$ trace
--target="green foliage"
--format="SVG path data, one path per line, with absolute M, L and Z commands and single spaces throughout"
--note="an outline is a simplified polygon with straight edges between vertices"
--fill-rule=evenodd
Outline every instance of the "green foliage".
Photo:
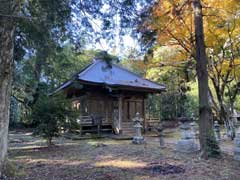
M 84 51 L 81 53 L 76 53 L 71 45 L 65 45 L 64 47 L 57 50 L 52 51 L 46 58 L 44 63 L 39 70 L 38 65 L 37 55 L 27 60 L 19 62 L 15 70 L 14 76 L 13 93 L 18 99 L 22 101 L 26 108 L 31 108 L 37 100 L 41 92 L 40 91 L 41 87 L 40 87 L 43 82 L 49 86 L 49 92 L 55 88 L 68 79 L 77 72 L 89 64 L 90 64 L 92 59 L 95 55 L 95 51 Z M 35 77 L 37 73 L 41 73 L 39 77 Z
M 6 178 L 7 180 L 7 177 L 15 177 L 17 172 L 16 165 L 8 160 L 6 160 L 6 161 L 3 168 L 3 174 Z
M 156 67 L 150 67 L 147 72 L 147 77 L 151 79 L 159 82 L 165 84 L 167 88 L 167 92 L 162 93 L 160 96 L 155 96 L 149 99 L 150 103 L 151 112 L 155 117 L 159 117 L 164 120 L 165 119 L 171 120 L 181 116 L 185 116 L 190 117 L 194 114 L 197 115 L 198 113 L 198 97 L 197 84 L 193 82 L 187 82 L 185 73 L 184 68 L 181 67 L 177 69 L 173 67 L 166 67 L 162 68 Z M 152 64 L 154 60 L 159 63 L 159 59 L 153 59 Z
M 53 144 L 52 143 L 52 138 L 59 135 L 59 134 L 62 129 L 65 130 L 68 128 L 71 128 L 73 124 L 75 126 L 74 121 L 76 121 L 76 112 L 72 111 L 71 109 L 70 102 L 69 102 L 63 99 L 65 98 L 60 96 L 56 97 L 50 97 L 45 94 L 42 94 L 39 98 L 36 104 L 33 106 L 31 118 L 32 118 L 33 122 L 36 126 L 36 130 L 35 133 L 38 134 L 47 139 L 49 145 Z
M 199 112 L 198 108 L 199 100 L 198 91 L 198 87 L 197 82 L 192 81 L 187 84 L 189 86 L 190 90 L 186 92 L 187 98 L 186 106 L 187 112 L 187 116 L 189 116 L 193 114 L 196 116 L 198 116 Z
M 20 114 L 18 102 L 14 97 L 11 97 L 10 106 L 10 113 L 9 126 L 11 127 L 15 127 L 19 121 L 20 120 L 20 116 L 19 116 Z
M 0 177 L 1 180 L 5 180 L 6 178 L 6 180 L 10 178 L 10 179 L 14 179 L 18 178 L 21 179 L 25 174 L 24 170 L 14 162 L 7 159 L 5 162 L 4 166 L 3 167 L 3 175 L 1 176 Z
M 77 72 L 85 67 L 90 64 L 92 60 L 95 56 L 96 51 L 89 50 L 84 51 L 80 53 L 75 52 L 73 48 L 73 45 L 69 44 L 67 44 L 61 49 L 55 52 L 47 58 L 47 64 L 42 71 L 43 71 L 45 78 L 50 82 L 48 83 L 55 86 L 55 87 L 59 85 L 67 80 Z
M 95 54 L 95 58 L 98 59 L 105 60 L 107 64 L 108 63 L 110 66 L 110 63 L 116 61 L 114 62 L 118 62 L 119 61 L 118 57 L 114 56 L 110 54 L 106 51 L 97 51 Z
M 31 108 L 36 102 L 39 96 L 39 86 L 41 82 L 48 79 L 45 75 L 51 65 L 52 66 L 54 61 L 54 57 L 63 44 L 63 41 L 66 41 L 67 33 L 66 25 L 71 19 L 71 11 L 70 0 L 61 1 L 61 0 L 48 1 L 34 0 L 35 1 L 22 2 L 19 7 L 19 14 L 25 17 L 30 17 L 28 18 L 17 18 L 14 47 L 14 51 L 15 69 L 13 81 L 13 90 L 12 92 L 15 97 L 23 103 L 26 109 Z M 23 109 L 23 112 L 27 112 L 28 110 Z
M 240 112 L 240 92 L 239 95 L 237 95 L 236 101 L 235 106 L 236 104 L 235 108 L 236 106 L 236 110 Z
M 158 96 L 155 95 L 151 98 L 149 98 L 150 102 L 150 106 L 151 110 L 150 111 L 153 116 L 158 117 L 159 117 L 159 115 L 162 120 L 173 120 L 177 117 L 185 116 L 190 118 L 193 114 L 196 115 L 198 114 L 198 108 L 197 110 L 198 105 L 197 101 L 195 97 L 187 93 L 183 99 L 180 94 L 176 92 L 166 92 Z

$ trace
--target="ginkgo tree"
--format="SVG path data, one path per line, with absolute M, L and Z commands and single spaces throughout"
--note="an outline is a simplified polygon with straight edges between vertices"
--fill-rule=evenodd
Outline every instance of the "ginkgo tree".
M 142 30 L 141 27 L 139 31 L 146 32 L 146 27 L 151 31 L 155 32 L 157 39 L 157 41 L 160 45 L 173 46 L 179 51 L 177 54 L 179 61 L 190 61 L 194 59 L 196 63 L 196 67 L 198 80 L 199 100 L 199 112 L 200 134 L 200 144 L 203 158 L 206 158 L 212 154 L 212 152 L 219 152 L 212 133 L 212 115 L 211 110 L 208 99 L 208 83 L 207 60 L 204 38 L 203 23 L 202 5 L 200 0 L 196 0 L 192 1 L 187 0 L 170 1 L 158 1 L 152 9 L 152 18 L 146 20 Z
M 240 36 L 239 38 L 240 26 L 239 28 L 240 20 L 239 12 L 240 2 L 238 1 L 227 1 L 225 2 L 218 3 L 215 5 L 216 9 L 211 12 L 206 12 L 207 16 L 206 17 L 207 22 L 206 27 L 206 31 L 208 35 L 206 38 L 208 48 L 209 62 L 209 76 L 215 90 L 216 95 L 218 102 L 218 110 L 220 119 L 225 122 L 225 124 L 228 129 L 228 133 L 230 137 L 234 138 L 234 132 L 233 123 L 229 121 L 230 115 L 234 110 L 234 103 L 236 99 L 238 91 L 239 82 L 240 50 L 239 52 L 240 44 Z M 227 100 L 229 103 L 228 107 L 226 104 Z M 228 98 L 225 96 L 228 95 Z
M 225 115 L 229 114 L 229 108 L 226 104 L 230 102 L 232 112 L 234 108 L 233 105 L 238 95 L 239 87 L 239 60 L 240 38 L 239 34 L 240 30 L 240 15 L 239 13 L 240 1 L 234 0 L 205 0 L 201 2 L 203 14 L 203 25 L 204 31 L 206 52 L 207 52 L 208 71 L 210 82 L 214 88 L 214 92 L 212 93 L 209 87 L 209 97 L 211 105 L 220 119 L 224 121 L 229 133 L 232 138 L 234 137 L 234 130 L 233 125 L 230 121 L 230 117 Z M 158 46 L 163 46 L 173 47 L 178 52 L 171 60 L 159 61 L 160 64 L 164 63 L 165 64 L 174 66 L 177 64 L 185 64 L 190 68 L 194 67 L 195 65 L 194 59 L 196 59 L 196 29 L 194 15 L 193 1 L 185 0 L 167 0 L 163 1 L 158 1 L 151 9 L 152 16 L 144 21 L 143 26 L 140 27 L 140 31 L 145 32 L 153 32 L 156 34 Z M 217 97 L 217 103 L 210 95 L 212 94 Z M 226 99 L 226 93 L 230 97 Z

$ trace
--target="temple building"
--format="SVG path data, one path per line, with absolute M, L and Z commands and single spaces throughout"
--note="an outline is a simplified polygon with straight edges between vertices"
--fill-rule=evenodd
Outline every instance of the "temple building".
M 93 125 L 100 123 L 103 131 L 105 127 L 111 128 L 113 132 L 117 134 L 122 133 L 128 133 L 132 126 L 132 120 L 138 111 L 143 119 L 144 130 L 148 122 L 145 116 L 147 98 L 148 94 L 159 93 L 163 92 L 166 88 L 165 86 L 143 78 L 140 76 L 118 65 L 101 60 L 94 60 L 94 62 L 85 68 L 55 90 L 54 93 L 63 92 L 66 96 L 66 97 L 71 99 L 75 108 L 79 111 L 79 119 L 78 119 L 83 131 L 86 126 L 89 131 Z

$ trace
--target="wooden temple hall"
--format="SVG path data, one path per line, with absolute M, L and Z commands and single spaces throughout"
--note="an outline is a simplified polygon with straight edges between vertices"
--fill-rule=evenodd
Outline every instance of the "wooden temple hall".
M 96 127 L 100 127 L 101 132 L 109 130 L 117 134 L 126 133 L 130 133 L 133 129 L 133 124 L 132 120 L 138 111 L 143 119 L 143 125 L 145 129 L 148 122 L 145 116 L 147 95 L 154 93 L 160 93 L 165 90 L 165 86 L 143 78 L 138 75 L 127 70 L 115 64 L 109 64 L 102 60 L 94 60 L 94 62 L 85 68 L 71 79 L 66 82 L 56 89 L 54 93 L 61 91 L 65 94 L 67 98 L 71 98 L 73 105 L 79 112 L 79 117 L 78 121 L 81 127 L 81 132 L 87 132 L 96 130 Z

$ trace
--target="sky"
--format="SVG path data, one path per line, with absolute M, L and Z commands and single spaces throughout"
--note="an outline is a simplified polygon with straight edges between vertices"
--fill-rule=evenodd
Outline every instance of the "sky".
M 126 34 L 121 36 L 120 33 L 119 26 L 116 26 L 115 33 L 115 35 L 111 41 L 110 43 L 110 41 L 105 38 L 101 38 L 98 43 L 90 43 L 85 47 L 88 49 L 94 49 L 106 51 L 109 53 L 119 56 L 119 57 L 126 56 L 128 55 L 130 50 L 133 49 L 139 49 L 139 44 L 137 40 L 133 38 L 130 34 Z M 98 20 L 94 20 L 94 22 L 92 22 L 92 26 L 95 32 L 97 32 L 101 31 L 100 26 L 101 28 L 101 22 Z M 109 44 L 113 43 L 112 42 L 114 42 L 113 46 Z
M 103 22 L 100 18 L 94 17 L 86 12 L 83 13 L 82 11 L 74 12 L 74 13 L 72 17 L 72 21 L 78 28 L 79 26 L 79 37 L 87 37 L 89 33 L 92 37 L 88 39 L 86 45 L 85 43 L 85 48 L 88 49 L 101 50 L 106 51 L 111 54 L 115 55 L 119 57 L 124 57 L 128 56 L 130 52 L 136 51 L 140 51 L 140 45 L 138 42 L 138 40 L 133 38 L 130 33 L 131 33 L 133 27 L 126 28 L 128 33 L 121 33 L 120 24 L 120 16 L 118 13 L 113 15 L 111 19 L 111 23 L 113 27 L 112 29 L 108 29 L 105 31 L 101 28 L 103 28 Z M 87 31 L 86 36 L 81 34 L 81 31 L 85 32 L 84 31 L 84 30 L 80 28 L 82 27 L 83 21 L 82 17 L 87 17 L 87 23 L 91 25 L 91 30 L 87 28 L 88 32 Z M 111 7 L 107 4 L 105 4 L 100 11 L 103 13 L 108 12 L 106 11 L 111 11 Z M 107 34 L 111 35 L 111 38 L 109 38 L 105 35 L 102 38 L 100 34 L 104 34 L 104 33 Z

